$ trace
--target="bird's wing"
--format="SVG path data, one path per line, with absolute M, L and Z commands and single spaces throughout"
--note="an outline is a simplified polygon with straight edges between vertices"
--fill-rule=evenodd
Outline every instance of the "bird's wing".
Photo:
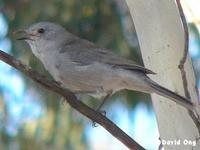
M 134 70 L 140 71 L 146 74 L 155 74 L 154 72 L 144 67 L 139 65 L 135 62 L 124 57 L 120 56 L 109 50 L 98 47 L 92 43 L 86 40 L 80 39 L 79 38 L 66 42 L 64 48 L 59 52 L 66 52 L 70 59 L 72 61 L 79 64 L 80 65 L 89 65 L 95 62 L 98 62 L 110 65 L 117 68 L 117 67 L 122 68 L 127 70 L 131 70 L 136 71 Z

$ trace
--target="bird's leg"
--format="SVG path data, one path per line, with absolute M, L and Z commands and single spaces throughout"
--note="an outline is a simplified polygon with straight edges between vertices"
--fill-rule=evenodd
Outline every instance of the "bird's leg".
M 63 105 L 67 102 L 65 98 L 63 97 L 62 96 L 60 100 L 62 101 L 60 101 L 61 105 Z M 58 81 L 55 82 L 60 86 L 62 86 L 62 83 Z
M 102 103 L 97 107 L 96 111 L 102 112 L 104 113 L 101 113 L 106 115 L 106 113 L 107 112 L 103 111 L 100 110 L 105 103 L 110 97 L 110 96 L 113 94 L 109 93 L 102 99 Z
M 106 116 L 106 111 L 102 110 L 100 110 L 107 100 L 111 97 L 112 93 L 113 92 L 109 92 L 103 99 L 101 104 L 97 107 L 96 111 L 100 112 L 102 115 Z M 96 122 L 94 121 L 92 121 L 92 125 L 93 127 L 97 127 Z

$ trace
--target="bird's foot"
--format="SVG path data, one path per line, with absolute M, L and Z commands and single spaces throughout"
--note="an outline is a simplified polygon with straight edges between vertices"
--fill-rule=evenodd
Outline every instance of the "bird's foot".
M 95 110 L 100 113 L 104 116 L 106 116 L 106 111 L 104 110 Z M 97 127 L 97 123 L 93 120 L 92 121 L 92 125 L 93 127 Z

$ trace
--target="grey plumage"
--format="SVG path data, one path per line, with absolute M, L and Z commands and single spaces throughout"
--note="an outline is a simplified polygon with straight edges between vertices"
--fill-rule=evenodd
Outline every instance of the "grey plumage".
M 117 67 L 122 68 L 129 70 L 137 70 L 148 74 L 155 74 L 154 72 L 141 66 L 136 64 L 134 61 L 130 60 L 127 59 L 121 56 L 117 55 L 113 52 L 109 50 L 102 48 L 99 47 L 88 41 L 81 39 L 77 37 L 78 38 L 75 38 L 71 41 L 70 42 L 66 42 L 62 47 L 59 52 L 61 53 L 65 53 L 66 52 L 68 54 L 71 61 L 78 63 L 78 65 L 89 65 L 95 62 L 97 62 L 110 65 L 113 67 Z
M 25 33 L 21 39 L 25 39 L 29 44 L 35 56 L 39 58 L 51 75 L 65 87 L 69 89 L 78 94 L 86 94 L 91 95 L 97 97 L 104 97 L 110 93 L 114 93 L 120 90 L 125 89 L 140 91 L 148 93 L 156 93 L 172 100 L 191 110 L 193 109 L 193 104 L 187 99 L 159 85 L 150 79 L 146 74 L 155 74 L 154 72 L 139 65 L 133 61 L 118 55 L 111 51 L 97 46 L 91 42 L 80 38 L 68 32 L 64 28 L 57 24 L 48 22 L 41 22 L 33 25 L 26 29 Z

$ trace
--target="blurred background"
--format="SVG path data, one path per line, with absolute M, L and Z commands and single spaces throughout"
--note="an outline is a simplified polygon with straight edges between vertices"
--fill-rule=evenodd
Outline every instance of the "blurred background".
M 0 61 L 0 150 L 86 150 L 124 150 L 128 149 L 101 127 L 93 127 L 91 121 L 74 110 L 65 103 L 63 103 L 62 98 L 54 93 L 46 90 L 33 82 L 16 70 Z M 0 0 L 0 49 L 16 57 L 40 72 L 50 77 L 41 64 L 33 55 L 25 42 L 17 42 L 12 32 L 19 29 L 25 28 L 29 25 L 38 21 L 53 21 L 61 24 L 71 32 L 96 43 L 97 44 L 111 49 L 120 54 L 135 60 L 142 65 L 142 61 L 136 35 L 128 9 L 123 0 L 50 0 L 46 1 L 36 0 Z M 108 100 L 103 108 L 107 113 L 107 117 L 113 121 L 123 130 L 143 146 L 149 150 L 154 150 L 158 148 L 159 142 L 159 135 L 157 127 L 156 120 L 149 95 L 136 92 L 125 91 L 121 91 Z M 199 35 L 200 25 L 200 0 L 181 0 L 188 23 L 190 34 L 189 52 L 192 58 L 195 71 L 197 78 L 197 84 L 200 88 L 200 82 L 199 78 L 200 70 L 200 39 Z M 94 99 L 84 99 L 83 102 L 95 109 L 101 102 Z

